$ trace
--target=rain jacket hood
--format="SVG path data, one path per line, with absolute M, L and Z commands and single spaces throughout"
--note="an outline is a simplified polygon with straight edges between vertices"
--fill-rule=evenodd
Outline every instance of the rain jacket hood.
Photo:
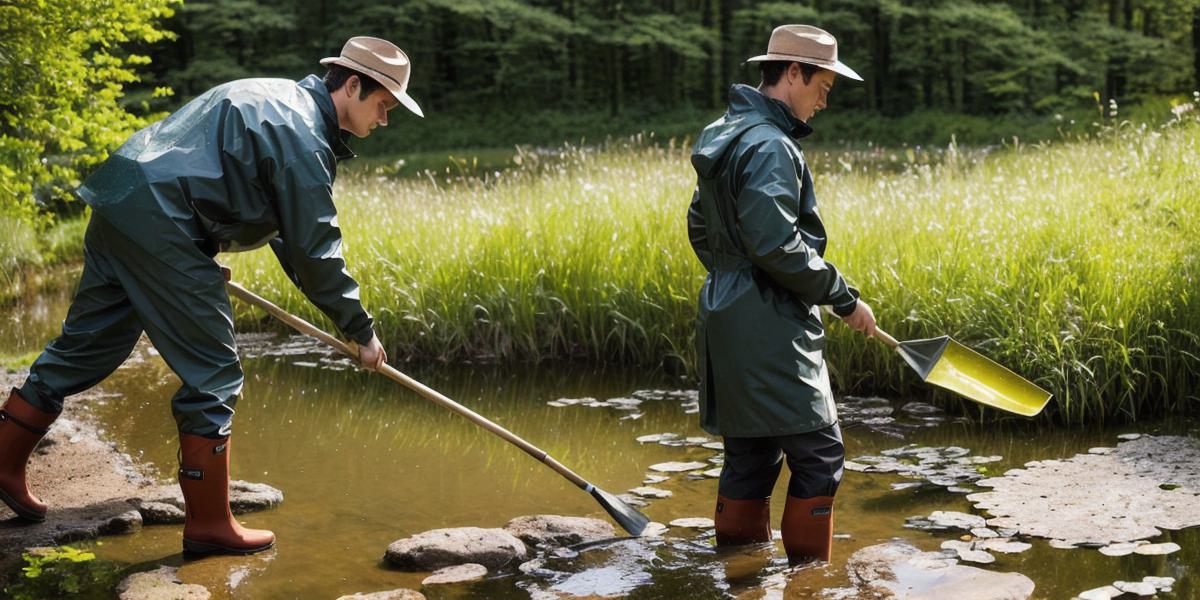
M 358 285 L 346 270 L 342 254 L 342 238 L 331 193 L 339 161 L 354 156 L 343 140 L 333 101 L 320 78 L 314 75 L 298 82 L 284 79 L 244 79 L 220 85 L 193 99 L 168 117 L 137 132 L 94 172 L 76 192 L 97 215 L 144 249 L 148 259 L 164 261 L 178 269 L 195 259 L 174 240 L 185 235 L 210 258 L 221 251 L 247 251 L 269 243 L 289 277 L 335 324 L 344 335 L 363 345 L 373 337 L 373 322 L 360 303 Z
M 701 426 L 710 433 L 735 437 L 763 437 L 803 433 L 825 428 L 838 420 L 823 354 L 825 340 L 819 305 L 830 305 L 840 314 L 850 314 L 857 302 L 857 294 L 823 257 L 828 239 L 817 210 L 812 178 L 796 140 L 812 132 L 781 102 L 768 98 L 750 86 L 738 85 L 731 88 L 729 111 L 699 134 L 691 160 L 697 174 L 697 185 L 688 214 L 689 237 L 694 250 L 708 272 L 699 296 L 697 328 L 698 371 L 701 376 Z

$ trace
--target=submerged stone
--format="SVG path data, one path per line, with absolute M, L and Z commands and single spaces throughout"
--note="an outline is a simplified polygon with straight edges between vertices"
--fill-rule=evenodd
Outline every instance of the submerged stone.
M 846 570 L 852 583 L 862 592 L 860 597 L 900 597 L 910 600 L 942 600 L 952 598 L 956 600 L 1026 600 L 1033 592 L 1035 583 L 1026 576 L 1015 573 L 998 573 L 962 565 L 938 552 L 923 552 L 912 546 L 898 541 L 866 547 L 856 552 L 847 561 Z
M 1134 553 L 1141 555 L 1164 555 L 1173 553 L 1181 550 L 1181 546 L 1172 542 L 1157 544 L 1149 544 L 1141 545 L 1134 549 Z
M 425 596 L 417 591 L 406 589 L 396 589 L 369 593 L 358 593 L 351 595 L 341 596 L 336 600 L 426 600 Z
M 707 466 L 705 463 L 695 462 L 665 462 L 649 466 L 649 469 L 654 471 L 671 473 L 693 471 L 701 469 Z
M 628 492 L 641 497 L 659 499 L 667 498 L 673 495 L 671 491 L 649 486 L 643 486 L 631 489 Z
M 673 520 L 669 522 L 669 526 L 674 527 L 696 529 L 705 529 L 712 528 L 716 525 L 713 519 L 700 517 L 701 518 L 682 518 Z
M 487 576 L 488 570 L 483 565 L 472 563 L 465 564 L 446 567 L 436 570 L 422 581 L 422 585 L 434 585 L 462 583 L 476 581 L 480 580 Z
M 182 583 L 177 576 L 178 569 L 166 566 L 161 566 L 156 570 L 132 574 L 120 583 L 117 590 L 119 600 L 205 600 L 211 597 L 211 593 L 204 587 L 199 585 Z
M 1200 524 L 1200 442 L 1184 437 L 1144 435 L 1119 444 L 1113 452 L 1106 454 L 1079 454 L 1069 459 L 1036 461 L 998 477 L 980 480 L 977 484 L 992 491 L 968 495 L 976 508 L 990 513 L 989 526 L 1017 529 L 1021 534 L 1053 539 L 1054 547 L 1079 546 L 1106 546 L 1119 542 L 1131 542 L 1159 536 L 1162 529 L 1176 530 Z

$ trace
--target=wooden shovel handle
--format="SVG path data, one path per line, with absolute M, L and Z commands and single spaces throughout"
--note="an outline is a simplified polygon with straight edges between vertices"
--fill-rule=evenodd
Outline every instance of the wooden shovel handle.
M 874 337 L 876 337 L 892 349 L 895 350 L 899 348 L 899 342 L 893 337 L 877 325 L 875 329 Z M 842 317 L 834 312 L 830 306 L 823 306 L 824 312 L 831 316 L 840 319 L 841 321 Z
M 509 442 L 548 466 L 579 487 L 591 492 L 591 484 L 539 448 L 519 437 L 508 430 L 403 373 L 384 363 L 379 372 L 429 400 L 446 408 L 464 417 Z M 281 308 L 232 281 L 227 281 L 226 286 L 233 296 L 265 310 L 276 318 L 300 332 L 315 338 L 356 360 L 359 359 L 357 344 L 347 344 L 304 320 L 285 311 Z

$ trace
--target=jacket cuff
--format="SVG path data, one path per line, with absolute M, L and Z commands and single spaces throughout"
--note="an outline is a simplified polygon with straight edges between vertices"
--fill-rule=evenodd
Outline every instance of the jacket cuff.
M 858 290 L 847 285 L 845 294 L 839 295 L 839 297 L 833 301 L 831 307 L 834 313 L 841 317 L 846 317 L 853 313 L 856 308 L 860 294 Z
M 367 345 L 375 335 L 372 326 L 368 326 L 355 334 L 347 336 L 358 345 Z

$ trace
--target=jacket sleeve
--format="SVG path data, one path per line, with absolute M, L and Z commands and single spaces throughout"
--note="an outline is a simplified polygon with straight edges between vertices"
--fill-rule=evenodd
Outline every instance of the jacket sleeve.
M 701 208 L 699 186 L 694 193 L 687 215 L 687 224 L 690 243 L 697 257 L 707 270 L 712 271 L 714 264 L 713 255 L 708 243 L 705 219 Z
M 358 283 L 348 273 L 342 253 L 342 238 L 332 197 L 333 157 L 319 151 L 298 155 L 278 170 L 274 181 L 279 215 L 280 235 L 271 245 L 284 270 L 310 301 L 325 313 L 346 337 L 360 344 L 367 344 L 373 336 L 373 319 L 362 307 Z
M 742 180 L 736 200 L 737 228 L 748 257 L 753 264 L 807 305 L 831 305 L 837 314 L 844 316 L 852 313 L 857 303 L 857 293 L 848 286 L 833 264 L 826 261 L 805 241 L 798 216 L 801 195 L 799 174 L 784 142 L 773 138 L 749 150 L 745 167 L 740 170 Z

